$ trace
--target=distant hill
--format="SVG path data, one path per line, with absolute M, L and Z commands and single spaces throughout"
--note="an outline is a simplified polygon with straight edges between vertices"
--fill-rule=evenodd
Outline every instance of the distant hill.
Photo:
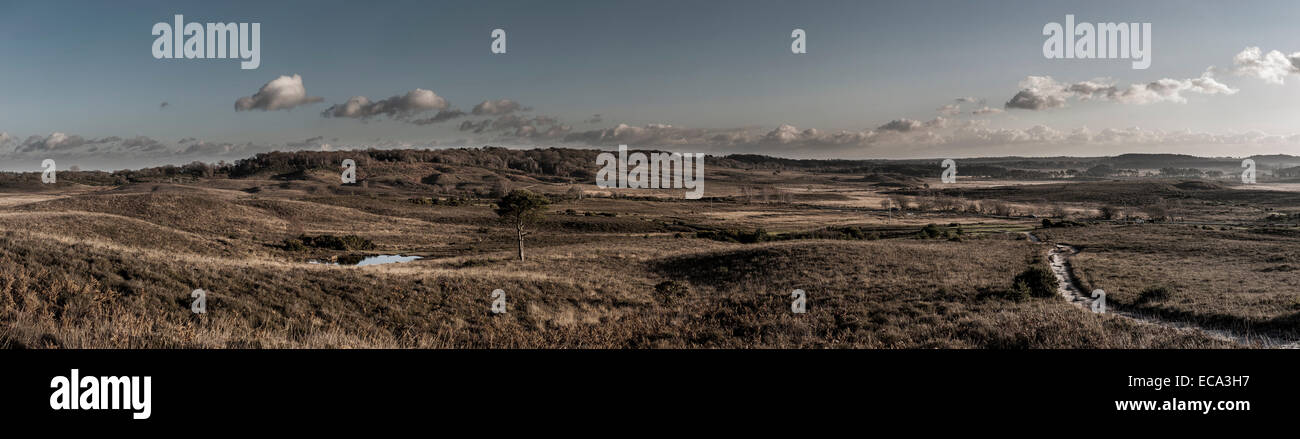
M 111 172 L 95 171 L 60 171 L 59 184 L 112 185 L 147 182 L 182 182 L 214 177 L 237 179 L 266 179 L 286 182 L 327 183 L 335 178 L 344 159 L 353 159 L 358 165 L 358 179 L 391 186 L 423 186 L 477 190 L 506 183 L 592 183 L 599 168 L 595 158 L 602 150 L 563 148 L 512 149 L 488 146 L 482 148 L 268 152 L 230 163 L 211 164 L 197 163 Z M 1240 172 L 1241 159 L 1169 154 L 1132 153 L 1109 157 L 987 157 L 958 159 L 961 176 L 1001 179 L 1046 179 L 1066 177 L 1100 177 L 1145 175 L 1158 172 L 1166 176 L 1220 178 Z M 918 184 L 918 178 L 937 178 L 940 159 L 885 160 L 881 159 L 793 159 L 751 154 L 737 154 L 707 157 L 707 167 L 757 171 L 795 170 L 856 176 L 888 186 L 910 186 Z M 1261 175 L 1272 175 L 1279 169 L 1287 169 L 1282 174 L 1300 176 L 1300 157 L 1288 155 L 1252 156 Z M 39 184 L 39 173 L 0 173 L 0 189 L 30 188 Z

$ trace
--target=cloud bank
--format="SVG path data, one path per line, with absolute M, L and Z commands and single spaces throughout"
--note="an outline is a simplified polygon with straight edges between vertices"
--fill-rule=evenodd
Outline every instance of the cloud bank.
M 1102 100 L 1116 103 L 1141 105 L 1166 102 L 1179 103 L 1188 102 L 1185 93 L 1212 95 L 1231 95 L 1239 91 L 1215 80 L 1212 70 L 1208 70 L 1199 77 L 1187 79 L 1173 79 L 1165 78 L 1145 83 L 1120 86 L 1105 78 L 1078 82 L 1067 84 L 1058 82 L 1049 76 L 1029 76 L 1020 82 L 1020 91 L 1004 104 L 1006 109 L 1041 110 L 1065 107 L 1069 100 Z

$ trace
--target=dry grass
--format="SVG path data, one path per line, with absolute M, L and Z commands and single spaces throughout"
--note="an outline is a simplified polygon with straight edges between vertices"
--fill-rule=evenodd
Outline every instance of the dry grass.
M 989 218 L 973 213 L 907 211 L 891 221 L 885 211 L 855 203 L 885 199 L 886 193 L 865 183 L 844 183 L 846 193 L 830 191 L 842 178 L 808 173 L 720 170 L 724 181 L 709 184 L 709 196 L 743 194 L 747 185 L 781 182 L 792 196 L 776 201 L 597 198 L 556 203 L 527 244 L 528 261 L 513 261 L 511 234 L 496 221 L 487 199 L 461 206 L 429 206 L 408 201 L 429 194 L 401 188 L 401 180 L 425 177 L 425 167 L 385 164 L 395 174 L 369 177 L 392 184 L 372 191 L 339 186 L 314 173 L 293 181 L 221 178 L 194 184 L 131 184 L 106 191 L 74 187 L 0 204 L 0 346 L 14 348 L 491 348 L 514 347 L 541 348 L 1150 348 L 1233 347 L 1198 333 L 1137 324 L 1119 317 L 1087 313 L 1057 298 L 1014 300 L 1007 295 L 1014 277 L 1041 256 L 1042 248 L 1003 232 L 1026 229 L 1036 218 Z M 1290 272 L 1264 269 L 1300 263 L 1282 240 L 1245 232 L 1186 231 L 1186 235 L 1144 238 L 1147 229 L 1098 227 L 1049 233 L 1088 247 L 1078 260 L 1087 282 L 1105 287 L 1122 306 L 1143 306 L 1127 293 L 1145 283 L 1188 278 L 1160 309 L 1202 314 L 1209 304 L 1219 304 L 1213 313 L 1258 325 L 1295 319 L 1295 294 L 1273 291 L 1298 280 Z M 697 230 L 764 228 L 775 233 L 810 231 L 836 224 L 906 228 L 960 222 L 971 233 L 958 240 L 887 239 L 872 241 L 803 240 L 753 244 L 726 243 L 694 237 Z M 377 244 L 376 253 L 422 255 L 423 261 L 371 267 L 308 265 L 306 259 L 341 254 L 335 251 L 297 252 L 281 248 L 283 239 L 301 234 L 356 234 Z M 513 181 L 550 193 L 563 193 L 569 184 L 548 184 L 511 173 Z M 207 315 L 190 313 L 190 290 L 208 290 Z M 789 295 L 796 288 L 808 292 L 808 314 L 792 314 Z M 492 315 L 490 291 L 506 291 L 510 312 Z M 1247 279 L 1267 279 L 1233 295 L 1220 291 Z M 1223 269 L 1195 278 L 1197 264 L 1212 264 Z M 1225 260 L 1205 248 L 1230 248 L 1236 256 Z M 1149 239 L 1134 246 L 1104 247 L 1134 237 Z M 656 289 L 664 284 L 681 294 L 670 301 Z M 1017 200 L 1046 212 L 1052 206 Z M 466 174 L 474 182 L 490 175 Z
M 859 242 L 815 241 L 744 246 L 692 239 L 636 238 L 543 249 L 522 263 L 491 252 L 458 269 L 465 261 L 435 260 L 369 268 L 311 266 L 305 264 L 179 255 L 159 250 L 134 250 L 10 232 L 0 239 L 3 249 L 0 319 L 8 323 L 0 342 L 10 347 L 329 347 L 842 347 L 925 348 L 1166 347 L 1221 346 L 1214 341 L 1174 331 L 1138 327 L 1118 319 L 1086 314 L 1056 299 L 1018 303 L 1000 298 L 1015 272 L 1023 268 L 1034 249 L 1024 242 L 992 239 L 969 242 L 887 241 Z M 684 303 L 667 306 L 655 301 L 654 285 L 669 279 L 686 280 L 695 293 Z M 195 288 L 209 290 L 208 313 L 200 318 L 190 313 L 188 292 Z M 794 287 L 810 292 L 809 314 L 790 314 L 788 294 Z M 492 316 L 488 292 L 498 288 L 508 291 L 510 312 Z
M 1123 308 L 1202 325 L 1284 337 L 1290 339 L 1300 338 L 1300 250 L 1300 233 L 1293 229 L 1252 228 L 1210 229 L 1187 226 L 1155 225 L 1132 225 L 1128 226 L 1056 229 L 1044 235 L 1048 238 L 1082 247 L 1083 251 L 1073 259 L 1076 274 L 1088 289 L 1100 288 L 1106 291 L 1109 303 Z

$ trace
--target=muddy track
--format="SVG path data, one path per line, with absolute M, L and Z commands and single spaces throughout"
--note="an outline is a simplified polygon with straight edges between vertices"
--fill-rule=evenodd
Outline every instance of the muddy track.
M 1246 332 L 1209 328 L 1187 322 L 1164 319 L 1154 315 L 1114 309 L 1110 307 L 1109 303 L 1103 302 L 1107 305 L 1103 312 L 1126 318 L 1141 324 L 1153 325 L 1181 331 L 1196 331 L 1213 338 L 1249 347 L 1293 349 L 1300 348 L 1300 340 L 1272 338 Z M 1069 259 L 1079 253 L 1079 249 L 1072 246 L 1061 244 L 1050 244 L 1054 247 L 1048 251 L 1049 265 L 1058 282 L 1057 292 L 1068 301 L 1086 311 L 1092 312 L 1094 304 L 1097 299 L 1085 294 L 1073 272 Z M 1031 233 L 1025 233 L 1032 242 L 1041 243 L 1042 241 Z

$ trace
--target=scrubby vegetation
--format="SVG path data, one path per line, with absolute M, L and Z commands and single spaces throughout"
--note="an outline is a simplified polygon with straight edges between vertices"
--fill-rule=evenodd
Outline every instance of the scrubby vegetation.
M 115 172 L 68 172 L 48 188 L 33 174 L 0 174 L 0 348 L 294 348 L 389 347 L 650 348 L 747 347 L 796 348 L 1137 348 L 1236 347 L 1197 332 L 1137 324 L 1121 316 L 1092 314 L 1056 297 L 1054 275 L 1041 261 L 1050 246 L 1028 241 L 1024 232 L 1084 249 L 1072 262 L 1081 284 L 1106 289 L 1116 307 L 1217 327 L 1245 327 L 1280 334 L 1297 326 L 1300 257 L 1292 249 L 1300 234 L 1282 213 L 1300 209 L 1298 196 L 1182 180 L 1104 181 L 1086 174 L 1140 169 L 1151 157 L 1006 159 L 962 165 L 963 178 L 1048 178 L 1060 183 L 1029 185 L 976 184 L 959 188 L 937 188 L 937 165 L 926 161 L 791 160 L 754 156 L 710 157 L 706 198 L 693 201 L 667 190 L 609 190 L 592 186 L 596 150 L 480 148 L 476 149 L 270 153 L 233 163 L 201 164 Z M 519 225 L 497 221 L 503 196 L 530 191 L 529 258 L 519 261 Z M 358 267 L 307 264 L 309 257 L 354 258 L 361 254 L 419 255 L 418 262 Z M 338 184 L 338 162 L 347 157 L 358 162 L 358 185 Z M 208 313 L 199 317 L 189 311 L 190 290 L 208 290 Z M 507 291 L 510 312 L 491 314 L 489 292 Z M 806 291 L 809 313 L 790 313 L 790 292 Z M 1120 210 L 1113 222 L 1097 218 L 1106 205 Z M 1155 224 L 1125 225 L 1157 216 L 1168 218 Z M 1178 162 L 1176 168 L 1200 168 L 1200 162 Z M 1190 218 L 1207 224 L 1179 225 Z
M 298 237 L 284 240 L 284 246 L 286 250 L 295 251 L 301 251 L 309 249 L 323 249 L 347 251 L 362 250 L 373 250 L 375 247 L 374 243 L 367 239 L 354 235 L 335 236 L 333 235 L 323 235 L 315 236 L 301 235 Z
M 1300 273 L 1286 268 L 1300 264 L 1300 234 L 1293 228 L 1283 233 L 1261 233 L 1269 228 L 1208 229 L 1192 226 L 1147 225 L 1054 229 L 1042 234 L 1048 239 L 1067 240 L 1085 249 L 1072 260 L 1076 275 L 1087 290 L 1105 289 L 1109 306 L 1160 316 L 1167 319 L 1216 328 L 1228 329 L 1286 339 L 1295 339 L 1300 328 L 1300 291 L 1293 287 L 1300 283 Z
M 1029 297 L 1044 298 L 1056 297 L 1057 279 L 1050 269 L 1040 262 L 1036 262 L 1012 279 L 1017 290 L 1027 290 Z

